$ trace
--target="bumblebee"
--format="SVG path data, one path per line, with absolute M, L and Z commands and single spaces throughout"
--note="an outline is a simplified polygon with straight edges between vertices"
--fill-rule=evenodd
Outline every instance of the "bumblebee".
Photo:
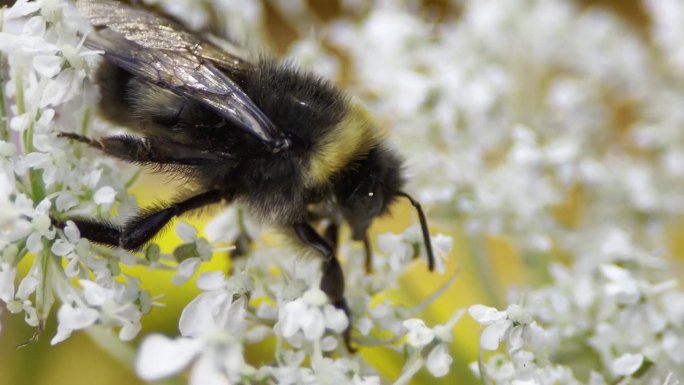
M 364 241 L 367 267 L 370 271 L 371 250 L 367 231 L 374 218 L 387 213 L 397 197 L 406 197 L 418 212 L 430 270 L 435 265 L 426 219 L 419 203 L 403 190 L 402 159 L 386 142 L 384 135 L 371 121 L 367 112 L 332 84 L 285 62 L 270 58 L 250 60 L 209 34 L 191 32 L 179 22 L 155 10 L 110 0 L 78 0 L 75 5 L 96 29 L 86 37 L 86 45 L 103 52 L 103 62 L 94 75 L 102 96 L 99 106 L 101 115 L 113 123 L 127 127 L 136 135 L 108 136 L 97 139 L 64 132 L 59 135 L 92 146 L 115 158 L 175 173 L 187 179 L 192 188 L 169 204 L 143 210 L 121 225 L 84 218 L 72 218 L 83 237 L 100 244 L 132 250 L 140 249 L 173 218 L 210 204 L 240 202 L 258 219 L 286 232 L 294 240 L 320 255 L 323 261 L 321 287 L 335 306 L 350 314 L 344 295 L 344 274 L 335 254 L 338 228 L 342 223 L 349 224 L 353 240 Z M 349 328 L 344 337 L 349 347 Z M 316 229 L 326 223 L 321 235 Z

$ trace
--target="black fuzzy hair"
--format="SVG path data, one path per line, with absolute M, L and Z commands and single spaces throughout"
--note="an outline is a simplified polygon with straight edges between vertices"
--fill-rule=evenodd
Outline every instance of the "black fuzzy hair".
M 368 154 L 364 157 L 355 161 L 354 164 L 350 165 L 335 178 L 336 192 L 337 198 L 343 205 L 345 200 L 352 196 L 359 185 L 367 178 L 373 178 L 379 188 L 379 193 L 382 198 L 382 207 L 380 211 L 380 215 L 388 213 L 391 205 L 397 197 L 397 192 L 401 190 L 405 183 L 403 175 L 403 159 L 394 151 L 384 145 L 379 145 L 370 150 Z
M 246 93 L 265 114 L 269 117 L 276 127 L 287 132 L 294 140 L 307 146 L 312 145 L 317 139 L 325 136 L 343 119 L 348 108 L 348 98 L 328 81 L 311 73 L 303 71 L 289 63 L 270 59 L 262 59 L 257 65 L 255 69 L 247 78 L 243 86 Z

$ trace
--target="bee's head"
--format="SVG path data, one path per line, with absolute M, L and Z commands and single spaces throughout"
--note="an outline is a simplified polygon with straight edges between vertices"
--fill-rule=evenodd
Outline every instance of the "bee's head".
M 402 188 L 404 181 L 401 174 L 402 162 L 398 156 L 388 149 L 381 147 L 375 147 L 365 156 L 352 164 L 340 175 L 335 187 L 335 195 L 343 217 L 350 226 L 352 231 L 352 239 L 357 240 L 363 240 L 366 232 L 375 217 L 385 214 L 389 211 L 389 207 L 396 197 L 398 191 Z
M 426 218 L 419 203 L 406 193 L 401 190 L 404 184 L 404 180 L 402 176 L 402 161 L 400 157 L 389 149 L 379 146 L 371 150 L 367 155 L 341 174 L 336 184 L 335 192 L 337 201 L 344 219 L 350 226 L 353 240 L 364 240 L 367 231 L 373 220 L 377 217 L 387 213 L 390 206 L 397 197 L 404 197 L 408 199 L 418 212 L 428 258 L 428 264 L 431 271 L 434 266 L 434 260 Z

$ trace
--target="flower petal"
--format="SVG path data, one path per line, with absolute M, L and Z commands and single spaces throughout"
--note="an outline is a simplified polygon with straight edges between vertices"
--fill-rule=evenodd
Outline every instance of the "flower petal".
M 478 304 L 470 307 L 468 311 L 469 315 L 479 323 L 485 325 L 487 325 L 500 320 L 506 318 L 506 313 L 499 311 L 495 308 Z
M 116 194 L 115 190 L 110 186 L 103 186 L 96 191 L 93 198 L 94 202 L 99 205 L 105 204 L 109 204 L 113 203 L 115 198 Z
M 316 340 L 320 339 L 323 335 L 325 330 L 325 320 L 322 311 L 318 308 L 314 307 L 309 309 L 301 315 L 301 324 L 304 335 L 307 339 L 312 340 Z
M 177 268 L 178 272 L 172 279 L 173 283 L 176 285 L 180 285 L 184 283 L 192 277 L 202 261 L 198 258 L 188 258 L 180 263 Z
M 190 363 L 190 362 L 198 353 L 202 347 L 200 340 L 185 338 L 178 338 L 174 340 L 159 334 L 154 334 L 149 336 L 143 341 L 136 361 L 135 368 L 137 374 L 143 379 L 149 381 L 159 380 L 177 373 Z
M 196 337 L 218 329 L 223 325 L 219 325 L 222 310 L 225 311 L 225 307 L 229 300 L 228 294 L 224 291 L 209 292 L 202 293 L 189 303 L 183 310 L 179 322 L 179 328 L 182 335 L 188 337 Z
M 348 318 L 343 310 L 338 309 L 331 305 L 326 305 L 323 309 L 325 319 L 325 323 L 327 327 L 337 333 L 341 333 L 348 327 L 349 323 Z
M 492 351 L 498 349 L 499 345 L 505 334 L 508 329 L 512 326 L 512 322 L 507 320 L 506 320 L 493 323 L 485 328 L 482 332 L 480 339 L 480 345 L 483 349 Z
M 99 317 L 99 312 L 95 309 L 84 307 L 80 307 L 76 308 L 69 304 L 63 304 L 60 308 L 57 315 L 58 316 L 59 326 L 73 330 L 77 330 L 86 328 L 92 325 Z
M 280 331 L 283 337 L 290 338 L 300 329 L 301 323 L 301 316 L 306 310 L 306 305 L 302 299 L 300 298 L 286 304 L 281 309 L 278 322 Z
M 210 354 L 203 354 L 198 360 L 192 369 L 189 382 L 190 385 L 230 385 L 228 378 L 220 371 L 216 361 Z
M 199 275 L 196 282 L 198 288 L 205 291 L 218 290 L 225 286 L 225 275 L 220 271 L 216 271 L 212 272 L 205 272 Z
M 641 354 L 628 354 L 623 355 L 615 360 L 612 365 L 613 372 L 618 375 L 623 376 L 629 376 L 635 373 L 642 365 L 644 361 L 644 356 Z
M 58 74 L 61 70 L 64 59 L 62 57 L 54 55 L 38 55 L 33 58 L 33 66 L 36 71 L 41 75 L 47 78 L 51 78 Z
M 180 221 L 176 226 L 176 232 L 181 239 L 186 243 L 195 241 L 197 237 L 197 229 L 192 226 L 184 221 Z
M 453 360 L 449 353 L 447 344 L 442 343 L 435 347 L 429 354 L 427 358 L 427 367 L 431 374 L 436 377 L 441 377 L 445 375 L 449 372 L 451 364 Z

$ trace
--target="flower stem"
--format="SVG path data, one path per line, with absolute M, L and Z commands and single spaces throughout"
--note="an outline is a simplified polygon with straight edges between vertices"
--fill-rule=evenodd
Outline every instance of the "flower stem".
M 128 368 L 133 368 L 135 361 L 135 352 L 132 347 L 118 339 L 115 334 L 106 330 L 106 328 L 100 325 L 94 325 L 86 329 L 86 332 L 93 342 L 117 361 L 124 366 Z
M 414 352 L 409 360 L 409 363 L 404 368 L 401 375 L 392 385 L 406 385 L 415 375 L 423 366 L 423 359 L 420 357 L 419 352 Z
M 506 303 L 501 297 L 502 289 L 495 278 L 493 268 L 491 264 L 491 260 L 485 244 L 486 240 L 484 236 L 474 236 L 475 239 L 471 238 L 468 243 L 470 246 L 470 253 L 479 276 L 485 292 L 493 306 L 500 308 Z
M 52 257 L 47 240 L 43 239 L 43 249 L 39 256 L 40 270 L 40 279 L 38 288 L 36 292 L 36 309 L 38 313 L 38 318 L 41 320 L 45 320 L 48 318 L 50 310 L 54 301 L 50 289 L 50 281 L 49 283 L 50 275 L 50 261 Z

